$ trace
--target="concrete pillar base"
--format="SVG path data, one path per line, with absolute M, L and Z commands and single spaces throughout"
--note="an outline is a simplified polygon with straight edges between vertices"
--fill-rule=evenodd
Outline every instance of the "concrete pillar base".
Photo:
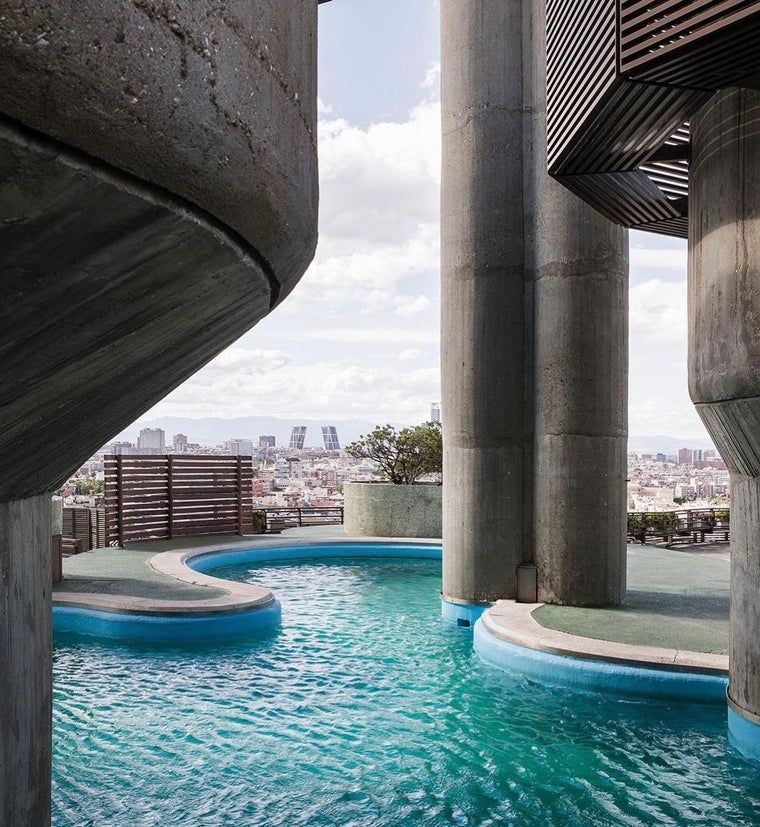
M 728 724 L 729 740 L 732 746 L 746 757 L 760 763 L 760 717 L 738 707 L 727 694 L 728 708 Z
M 482 613 L 493 605 L 490 603 L 476 604 L 453 602 L 448 600 L 444 597 L 441 604 L 443 620 L 460 627 L 469 628 L 473 626 Z
M 0 824 L 16 827 L 42 827 L 50 823 L 52 717 L 51 593 L 52 589 L 51 552 L 51 506 L 49 493 L 0 504 L 0 673 Z

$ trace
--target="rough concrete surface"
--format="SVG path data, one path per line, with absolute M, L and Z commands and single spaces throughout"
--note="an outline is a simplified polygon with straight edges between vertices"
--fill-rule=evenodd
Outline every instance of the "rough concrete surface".
M 271 298 L 270 282 L 260 263 L 218 230 L 164 196 L 88 164 L 13 129 L 0 127 L 0 255 L 5 302 L 0 307 L 0 359 L 4 365 L 0 377 L 0 454 L 4 459 L 0 485 L 0 502 L 58 486 L 87 457 L 266 314 Z
M 50 768 L 52 749 L 51 560 L 50 548 L 51 526 L 50 497 L 45 494 L 31 498 L 0 503 L 0 824 L 9 827 L 41 827 L 50 822 Z
M 523 383 L 524 342 L 523 259 L 521 38 L 520 3 L 480 2 L 466 5 L 450 0 L 441 3 L 442 61 L 442 129 L 443 151 L 441 232 L 442 254 L 442 407 L 444 428 L 443 595 L 448 598 L 480 602 L 511 594 L 516 587 L 516 567 L 523 559 L 524 480 Z
M 14 82 L 0 84 L 0 113 L 191 201 L 233 229 L 261 254 L 283 285 L 283 295 L 294 286 L 313 254 L 316 242 L 317 181 L 316 172 L 316 4 L 294 0 L 223 0 L 213 3 L 202 0 L 155 2 L 151 0 L 78 0 L 74 2 L 27 2 L 0 0 L 0 73 Z
M 480 0 L 465 7 L 454 1 L 442 4 L 442 391 L 444 426 L 444 597 L 473 602 L 515 596 L 517 564 L 534 560 L 538 566 L 540 599 L 564 603 L 603 604 L 619 602 L 625 589 L 625 459 L 627 428 L 627 236 L 554 181 L 546 173 L 545 29 L 544 4 Z
M 760 585 L 760 351 L 760 238 L 760 91 L 730 89 L 719 92 L 691 119 L 692 159 L 690 168 L 689 289 L 689 390 L 700 414 L 731 473 L 732 504 L 731 525 L 732 552 L 729 697 L 739 710 L 760 715 L 760 613 L 757 596 Z
M 344 530 L 346 535 L 361 537 L 419 537 L 423 538 L 440 537 L 442 524 L 441 511 L 442 487 L 437 485 L 395 485 L 388 483 L 346 483 L 344 487 Z

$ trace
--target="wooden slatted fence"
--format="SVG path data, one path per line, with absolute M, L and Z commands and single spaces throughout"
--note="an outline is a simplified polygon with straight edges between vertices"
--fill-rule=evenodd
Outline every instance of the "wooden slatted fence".
M 105 509 L 99 508 L 80 506 L 62 508 L 62 537 L 69 539 L 82 540 L 83 551 L 95 548 L 103 548 L 106 544 L 105 519 Z
M 252 461 L 250 457 L 203 455 L 181 455 L 141 456 L 117 455 L 105 457 L 105 481 L 106 543 L 113 544 L 148 539 L 162 539 L 213 534 L 243 534 L 252 531 Z

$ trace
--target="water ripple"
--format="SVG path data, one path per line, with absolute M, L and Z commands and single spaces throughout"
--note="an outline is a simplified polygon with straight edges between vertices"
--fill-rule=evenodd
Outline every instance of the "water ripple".
M 727 747 L 725 713 L 721 708 L 620 700 L 544 688 L 485 666 L 473 655 L 469 633 L 440 623 L 440 563 L 389 560 L 277 565 L 225 570 L 225 576 L 267 583 L 283 601 L 283 627 L 274 635 L 219 649 L 109 646 L 62 636 L 56 640 L 55 663 L 53 822 L 56 827 L 282 825 L 289 827 L 418 827 L 513 825 L 521 827 L 586 827 L 590 825 L 760 825 L 760 772 Z

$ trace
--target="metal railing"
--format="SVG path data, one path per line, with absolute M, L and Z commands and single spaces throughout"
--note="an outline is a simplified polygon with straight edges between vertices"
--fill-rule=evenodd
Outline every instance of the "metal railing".
M 728 541 L 730 536 L 730 509 L 723 507 L 698 509 L 683 509 L 675 511 L 657 512 L 629 512 L 627 529 L 629 542 L 638 542 L 642 544 L 649 542 L 664 542 L 668 545 L 679 543 L 696 543 L 710 541 Z
M 318 525 L 343 524 L 343 507 L 263 507 L 255 510 L 265 511 L 266 517 L 266 533 L 278 533 L 287 528 Z

